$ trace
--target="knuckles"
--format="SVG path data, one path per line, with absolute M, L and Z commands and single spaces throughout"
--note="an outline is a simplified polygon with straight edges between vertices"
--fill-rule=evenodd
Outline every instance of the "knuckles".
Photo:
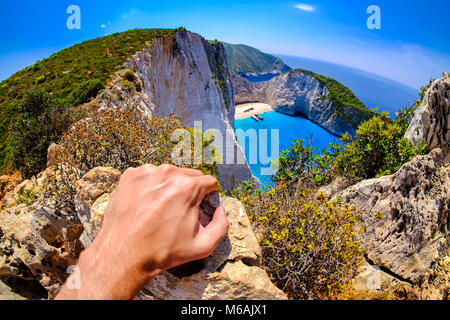
M 171 173 L 178 169 L 177 167 L 169 164 L 163 164 L 158 167 L 157 168 L 156 170 L 161 173 L 166 175 Z

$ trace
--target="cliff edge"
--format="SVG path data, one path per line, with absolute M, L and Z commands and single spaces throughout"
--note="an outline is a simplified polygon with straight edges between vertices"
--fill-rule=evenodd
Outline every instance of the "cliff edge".
M 353 136 L 360 124 L 374 115 L 349 89 L 333 79 L 318 75 L 309 71 L 298 69 L 284 73 L 266 82 L 253 83 L 237 75 L 233 75 L 233 81 L 236 103 L 261 102 L 269 104 L 275 111 L 291 115 L 300 114 L 334 134 L 340 136 L 347 132 Z

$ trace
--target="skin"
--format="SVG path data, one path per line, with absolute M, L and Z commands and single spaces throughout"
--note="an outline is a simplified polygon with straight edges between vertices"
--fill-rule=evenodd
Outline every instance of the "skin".
M 212 221 L 204 228 L 199 222 L 199 206 L 206 194 L 217 190 L 217 181 L 214 177 L 205 175 L 196 170 L 179 168 L 169 165 L 156 166 L 147 165 L 137 168 L 131 168 L 125 171 L 106 210 L 102 229 L 90 247 L 81 253 L 77 266 L 79 271 L 80 281 L 80 289 L 70 289 L 66 282 L 56 298 L 64 300 L 77 299 L 94 299 L 98 300 L 131 299 L 154 277 L 164 271 L 188 262 L 209 256 L 228 231 L 229 224 L 223 207 L 217 208 Z

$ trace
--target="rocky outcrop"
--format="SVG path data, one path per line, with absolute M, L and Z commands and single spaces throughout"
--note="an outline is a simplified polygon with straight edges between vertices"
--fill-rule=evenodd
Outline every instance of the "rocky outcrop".
M 449 210 L 450 206 L 450 169 L 449 162 L 445 160 L 446 154 L 440 149 L 434 149 L 429 155 L 416 157 L 410 162 L 403 165 L 399 171 L 393 175 L 363 181 L 334 195 L 334 200 L 341 198 L 343 202 L 354 206 L 362 213 L 361 220 L 365 230 L 360 239 L 367 261 L 380 267 L 384 271 L 403 282 L 416 285 L 420 284 L 436 262 L 443 256 L 448 255 L 450 240 L 448 230 L 450 230 Z
M 126 107 L 127 101 L 131 99 L 135 108 L 139 108 L 140 114 L 162 117 L 167 116 L 172 113 L 178 115 L 185 125 L 198 128 L 203 131 L 212 130 L 217 130 L 216 139 L 225 163 L 219 166 L 221 186 L 225 189 L 233 189 L 236 180 L 254 181 L 242 150 L 237 142 L 234 131 L 234 111 L 233 88 L 223 46 L 219 43 L 210 43 L 198 35 L 188 32 L 177 32 L 173 35 L 156 39 L 144 50 L 135 54 L 132 58 L 125 63 L 125 67 L 134 71 L 137 77 L 138 86 L 131 92 L 123 84 L 123 79 L 119 77 L 109 85 L 106 91 L 100 97 L 103 107 Z M 224 160 L 236 158 L 243 161 L 229 163 Z
M 64 196 L 61 189 L 64 188 L 61 172 L 56 166 L 49 168 L 31 180 L 26 180 L 6 195 L 3 209 L 0 213 L 0 279 L 2 290 L 8 298 L 22 298 L 37 299 L 50 297 L 56 293 L 68 276 L 66 272 L 68 266 L 76 264 L 77 258 L 83 247 L 78 240 L 83 230 L 81 223 L 74 216 L 71 208 L 66 206 Z M 55 198 L 55 194 L 59 194 L 60 198 Z
M 267 273 L 259 267 L 261 262 L 261 249 L 256 238 L 242 204 L 235 199 L 215 193 L 207 196 L 201 205 L 200 220 L 206 225 L 210 221 L 215 210 L 220 205 L 224 206 L 230 223 L 229 232 L 209 258 L 190 263 L 165 272 L 159 275 L 146 285 L 136 298 L 141 299 L 280 299 L 286 299 L 285 294 L 271 283 Z M 77 184 L 76 206 L 79 217 L 84 226 L 85 244 L 89 245 L 98 234 L 105 210 L 114 188 L 119 178 L 117 170 L 105 168 L 97 168 L 86 174 Z
M 9 192 L 13 190 L 16 186 L 22 182 L 22 175 L 17 171 L 10 175 L 6 175 L 0 176 L 0 209 L 2 208 L 4 200 L 5 195 Z
M 335 106 L 330 98 L 330 92 L 324 83 L 318 80 L 313 73 L 300 70 L 294 70 L 276 77 L 269 81 L 260 83 L 252 83 L 245 79 L 237 75 L 233 75 L 233 82 L 235 93 L 235 101 L 237 104 L 251 102 L 260 102 L 269 104 L 276 111 L 291 115 L 300 114 L 332 133 L 339 136 L 347 132 L 353 135 L 355 132 L 355 126 L 351 123 L 359 123 L 366 119 L 361 119 L 358 114 L 351 111 L 350 109 L 346 110 L 346 115 L 351 121 L 345 121 L 339 117 Z
M 448 262 L 450 238 L 450 221 L 449 217 L 450 199 L 450 169 L 448 151 L 448 112 L 450 87 L 448 77 L 435 81 L 429 88 L 408 129 L 406 136 L 417 146 L 421 143 L 427 144 L 431 152 L 427 155 L 417 157 L 402 166 L 399 171 L 392 175 L 366 180 L 349 187 L 349 181 L 340 178 L 319 191 L 328 197 L 354 207 L 361 213 L 361 230 L 365 230 L 359 237 L 365 256 L 366 261 L 362 264 L 359 274 L 353 281 L 349 297 L 357 299 L 446 299 L 449 295 L 449 281 Z
M 438 147 L 449 151 L 450 131 L 450 77 L 446 76 L 433 82 L 430 87 L 424 95 L 422 103 L 416 111 L 414 116 L 405 135 L 416 147 L 421 143 L 426 145 L 431 149 Z

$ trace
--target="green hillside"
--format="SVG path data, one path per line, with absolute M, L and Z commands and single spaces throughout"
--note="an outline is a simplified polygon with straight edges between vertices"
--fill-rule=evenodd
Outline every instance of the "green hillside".
M 0 171 L 4 171 L 9 163 L 8 159 L 12 151 L 10 131 L 10 124 L 20 116 L 20 104 L 28 90 L 41 90 L 50 94 L 64 104 L 68 106 L 75 106 L 85 102 L 96 95 L 106 84 L 110 78 L 115 72 L 123 67 L 123 63 L 135 53 L 145 48 L 149 41 L 157 37 L 164 37 L 172 34 L 177 30 L 163 29 L 139 29 L 111 35 L 90 40 L 84 42 L 63 50 L 18 72 L 9 78 L 0 83 L 0 134 Z
M 328 98 L 333 102 L 333 104 L 336 108 L 336 116 L 341 119 L 350 124 L 356 129 L 361 123 L 373 117 L 375 113 L 367 108 L 349 88 L 336 80 L 322 75 L 317 74 L 311 71 L 302 69 L 297 69 L 289 71 L 290 75 L 301 71 L 302 73 L 312 75 L 324 85 L 327 87 L 330 92 L 331 97 L 323 97 Z M 356 115 L 357 119 L 354 118 Z
M 243 45 L 235 45 L 222 42 L 225 48 L 229 65 L 234 72 L 239 74 L 244 73 L 253 73 L 270 72 L 277 69 L 281 74 L 291 69 L 280 59 L 271 55 L 264 53 L 259 50 L 249 46 Z

